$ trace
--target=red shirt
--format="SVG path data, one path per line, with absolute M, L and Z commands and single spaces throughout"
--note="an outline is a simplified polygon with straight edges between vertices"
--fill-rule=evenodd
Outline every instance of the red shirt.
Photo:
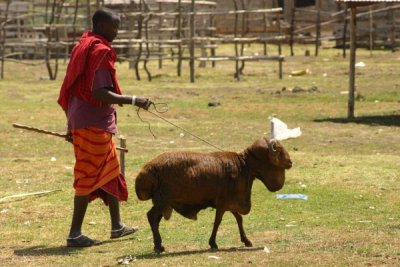
M 76 96 L 72 96 L 69 100 L 67 118 L 68 116 L 68 130 L 74 130 L 89 127 L 94 127 L 99 128 L 111 133 L 117 133 L 116 120 L 116 113 L 114 105 L 110 104 L 104 104 L 100 106 L 94 105 L 83 100 Z M 103 88 L 114 88 L 111 75 L 108 69 L 101 69 L 96 72 L 94 77 L 92 90 L 97 90 Z
M 114 65 L 116 58 L 116 53 L 107 40 L 102 37 L 91 32 L 84 32 L 78 44 L 73 48 L 65 77 L 59 94 L 58 102 L 64 110 L 68 109 L 70 98 L 74 96 L 84 101 L 97 106 L 102 106 L 101 102 L 92 97 L 93 83 L 96 71 L 99 69 L 107 69 L 110 71 L 115 93 L 121 94 L 117 80 Z

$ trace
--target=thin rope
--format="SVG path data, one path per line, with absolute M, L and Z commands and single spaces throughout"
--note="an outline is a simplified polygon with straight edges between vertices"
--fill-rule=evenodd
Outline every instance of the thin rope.
M 224 150 L 211 143 L 206 140 L 175 124 L 158 114 L 156 113 L 164 113 L 168 111 L 168 106 L 166 103 L 162 103 L 156 104 L 152 103 L 153 106 L 156 112 L 153 112 L 149 110 L 146 110 L 146 111 L 159 118 L 177 128 L 183 131 L 201 141 L 218 150 L 223 152 Z M 138 116 L 141 121 L 148 124 L 149 130 L 155 139 L 156 137 L 151 129 L 151 127 L 150 122 L 146 121 L 145 121 L 141 118 L 139 113 L 140 109 L 141 108 L 138 108 L 137 113 Z M 164 110 L 160 111 L 157 107 L 157 105 L 165 105 L 166 107 Z
M 160 113 L 164 113 L 168 111 L 169 109 L 168 104 L 166 103 L 160 103 L 154 104 L 156 103 L 152 103 L 151 102 L 150 107 L 152 104 L 156 112 Z M 148 126 L 149 131 L 156 140 L 156 137 L 153 131 L 152 131 L 150 122 L 148 121 L 143 120 L 141 116 L 140 115 L 140 107 L 138 107 L 137 110 L 137 115 L 142 122 L 147 124 Z M 159 106 L 163 106 L 164 108 L 161 109 L 157 107 Z

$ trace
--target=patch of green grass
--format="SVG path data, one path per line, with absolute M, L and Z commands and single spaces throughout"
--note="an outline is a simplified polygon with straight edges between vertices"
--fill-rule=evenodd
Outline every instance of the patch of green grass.
M 126 63 L 117 64 L 118 76 L 123 93 L 148 96 L 158 103 L 168 103 L 169 111 L 160 115 L 175 124 L 226 150 L 241 151 L 261 136 L 269 136 L 269 116 L 273 114 L 287 123 L 291 128 L 300 127 L 303 133 L 300 138 L 283 141 L 295 165 L 287 173 L 285 186 L 279 193 L 302 193 L 308 195 L 308 200 L 279 200 L 258 180 L 254 183 L 251 213 L 243 217 L 247 235 L 254 245 L 254 249 L 243 249 L 234 217 L 226 212 L 216 239 L 221 250 L 214 252 L 208 250 L 208 240 L 211 233 L 215 212 L 212 208 L 200 212 L 197 221 L 190 221 L 174 213 L 169 221 L 162 220 L 160 230 L 167 253 L 162 255 L 154 255 L 151 231 L 145 215 L 151 206 L 151 201 L 141 202 L 135 197 L 134 178 L 143 164 L 162 152 L 183 150 L 202 151 L 215 151 L 215 149 L 147 112 L 140 111 L 142 119 L 148 122 L 157 138 L 153 139 L 146 123 L 139 119 L 133 107 L 118 108 L 119 132 L 126 138 L 129 152 L 126 156 L 126 174 L 130 196 L 129 200 L 121 205 L 122 218 L 127 225 L 139 225 L 140 231 L 133 236 L 118 240 L 109 240 L 110 222 L 107 208 L 99 201 L 90 203 L 82 230 L 91 237 L 108 241 L 101 246 L 84 249 L 69 249 L 64 246 L 71 218 L 73 195 L 73 147 L 62 139 L 12 128 L 11 124 L 16 122 L 61 132 L 65 131 L 65 116 L 56 102 L 66 65 L 60 65 L 60 75 L 56 81 L 39 79 L 47 74 L 44 66 L 27 66 L 6 62 L 5 80 L 0 80 L 0 129 L 0 198 L 22 193 L 62 189 L 46 195 L 17 198 L 0 203 L 0 222 L 3 227 L 0 242 L 0 261 L 2 266 L 116 266 L 119 258 L 129 255 L 136 257 L 135 265 L 146 266 L 395 266 L 400 264 L 399 246 L 400 220 L 399 180 L 400 156 L 398 72 L 393 66 L 398 65 L 399 54 L 376 50 L 371 57 L 368 51 L 358 50 L 357 61 L 364 61 L 367 67 L 357 70 L 357 89 L 365 100 L 356 102 L 356 120 L 347 120 L 347 96 L 343 93 L 348 87 L 348 59 L 342 59 L 340 50 L 322 49 L 320 57 L 302 57 L 307 46 L 296 46 L 296 57 L 287 57 L 284 63 L 284 79 L 278 79 L 276 62 L 247 62 L 241 82 L 234 80 L 234 62 L 219 62 L 215 68 L 196 68 L 197 83 L 189 83 L 188 69 L 184 67 L 182 77 L 176 77 L 175 62 L 164 61 L 164 69 L 158 69 L 155 61 L 148 66 L 155 77 L 152 82 L 147 82 L 142 70 L 142 81 L 137 81 Z M 314 85 L 320 90 L 316 93 L 300 93 L 282 92 L 282 88 L 290 89 L 296 86 L 307 89 Z M 290 78 L 291 71 L 309 69 L 309 74 Z M 260 52 L 260 47 L 250 46 L 246 52 Z M 212 100 L 222 104 L 216 107 L 207 107 Z M 288 47 L 284 47 L 284 53 L 288 54 Z

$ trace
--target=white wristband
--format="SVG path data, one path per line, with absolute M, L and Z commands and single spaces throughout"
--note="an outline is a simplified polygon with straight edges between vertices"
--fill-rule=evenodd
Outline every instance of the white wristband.
M 135 106 L 136 101 L 136 97 L 134 94 L 132 97 L 132 105 Z

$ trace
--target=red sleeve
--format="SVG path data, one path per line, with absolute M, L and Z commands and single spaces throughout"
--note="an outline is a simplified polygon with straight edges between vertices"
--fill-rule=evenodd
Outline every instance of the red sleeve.
M 99 69 L 107 69 L 111 70 L 114 69 L 114 62 L 111 56 L 110 52 L 106 54 L 100 64 L 98 68 Z

